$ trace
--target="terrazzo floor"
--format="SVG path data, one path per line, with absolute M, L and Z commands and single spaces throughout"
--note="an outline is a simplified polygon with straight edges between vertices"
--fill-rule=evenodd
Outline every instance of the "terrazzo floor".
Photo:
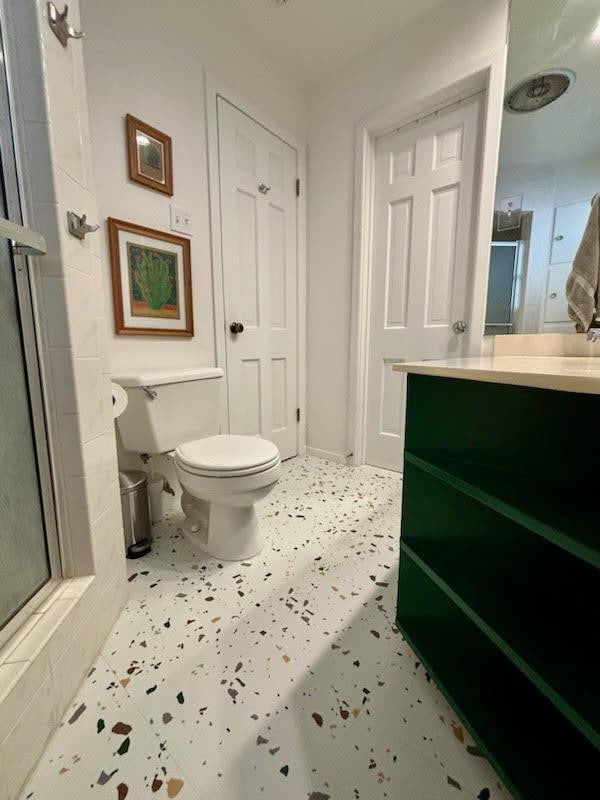
M 141 560 L 128 562 L 130 600 L 21 796 L 28 800 L 145 799 L 219 800 L 509 800 L 509 796 L 394 626 L 401 482 L 396 474 L 367 467 L 355 469 L 307 457 L 284 463 L 282 481 L 258 509 L 267 544 L 261 555 L 244 563 L 221 563 L 193 552 L 179 533 L 182 517 L 177 502 L 170 502 L 163 522 L 156 526 L 153 552 Z

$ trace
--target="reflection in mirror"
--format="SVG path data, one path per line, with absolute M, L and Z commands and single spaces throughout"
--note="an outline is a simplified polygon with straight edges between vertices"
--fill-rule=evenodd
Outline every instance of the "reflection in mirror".
M 600 235 L 598 203 L 591 204 L 600 189 L 600 95 L 598 79 L 600 72 L 600 5 L 588 0 L 518 0 L 511 8 L 506 86 L 491 249 L 485 334 L 571 332 L 594 326 L 600 267 L 597 243 Z M 567 280 L 572 272 L 567 298 Z

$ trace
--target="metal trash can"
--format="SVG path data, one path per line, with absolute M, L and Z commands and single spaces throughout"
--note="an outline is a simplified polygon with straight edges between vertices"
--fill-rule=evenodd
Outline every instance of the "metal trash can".
M 119 472 L 119 480 L 126 552 L 128 558 L 137 558 L 146 554 L 151 550 L 152 533 L 151 528 L 149 502 L 147 486 L 147 473 L 137 470 Z

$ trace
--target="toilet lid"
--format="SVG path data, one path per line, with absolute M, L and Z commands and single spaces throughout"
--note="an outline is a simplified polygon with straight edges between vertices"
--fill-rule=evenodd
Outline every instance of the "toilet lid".
M 220 477 L 231 477 L 235 475 L 249 475 L 264 471 L 278 463 L 280 458 L 278 448 L 270 441 L 252 436 L 230 435 L 219 435 L 181 444 L 176 450 L 176 457 L 183 469 L 196 474 Z

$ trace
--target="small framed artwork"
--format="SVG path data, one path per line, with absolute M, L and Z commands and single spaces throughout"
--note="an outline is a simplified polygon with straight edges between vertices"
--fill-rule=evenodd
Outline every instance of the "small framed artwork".
M 129 173 L 130 179 L 145 186 L 172 196 L 173 192 L 172 150 L 171 137 L 136 118 L 128 114 L 126 120 Z
M 194 334 L 192 305 L 190 243 L 186 238 L 109 217 L 108 228 L 116 334 L 190 337 Z
M 521 223 L 523 195 L 515 195 L 501 199 L 498 213 L 497 228 L 500 231 L 512 230 L 520 227 Z

